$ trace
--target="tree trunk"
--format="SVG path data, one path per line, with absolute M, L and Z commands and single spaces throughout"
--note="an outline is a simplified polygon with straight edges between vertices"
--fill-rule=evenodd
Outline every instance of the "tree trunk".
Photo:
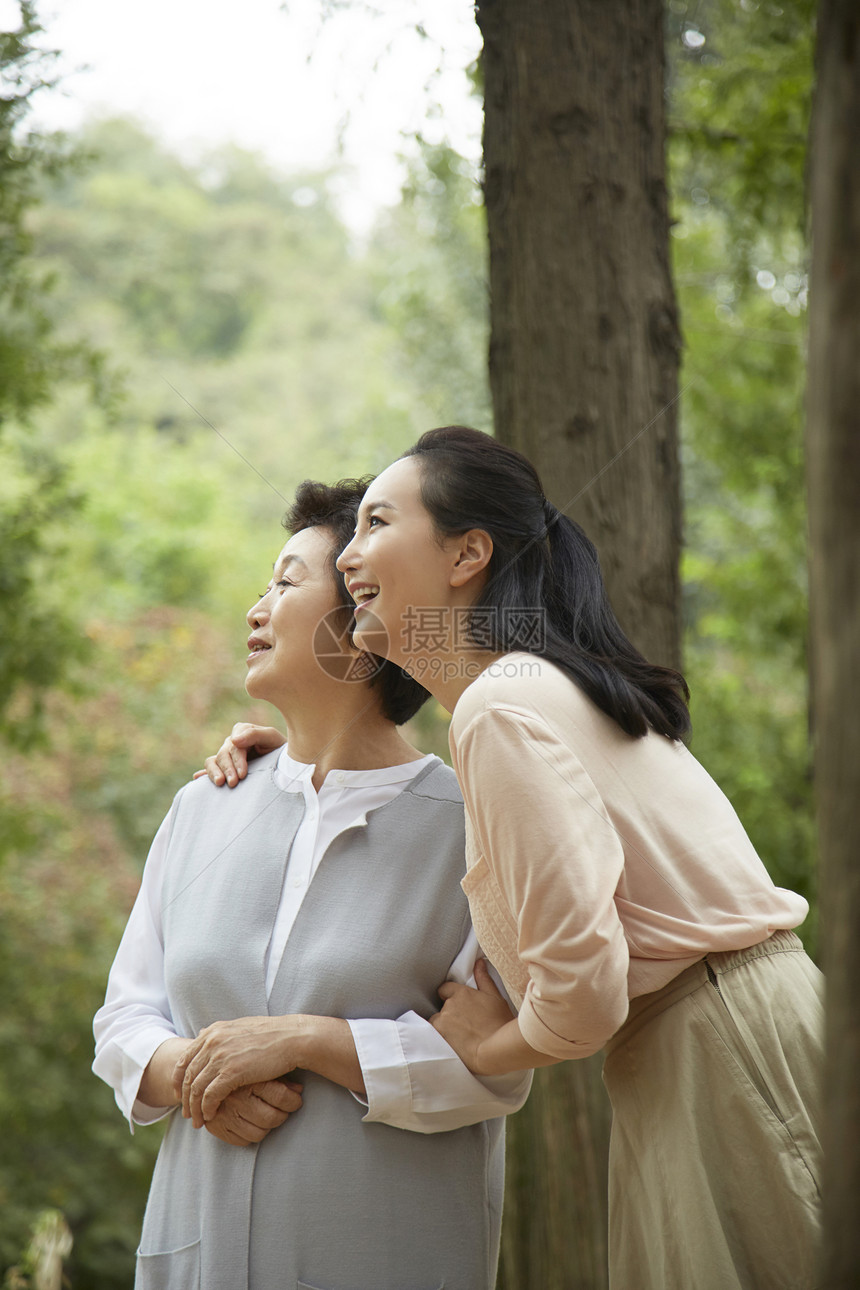
M 860 1283 L 860 1002 L 856 985 L 860 977 L 860 723 L 857 676 L 860 647 L 860 290 L 860 173 L 857 150 L 860 133 L 860 15 L 855 0 L 821 0 L 818 22 L 817 85 L 811 144 L 812 180 L 812 253 L 807 443 L 811 550 L 811 628 L 816 789 L 820 847 L 824 965 L 827 978 L 827 1071 L 825 1085 L 825 1254 L 821 1284 L 832 1290 L 855 1290 Z
M 534 460 L 554 503 L 579 522 L 597 545 L 615 611 L 636 645 L 653 661 L 677 666 L 680 658 L 679 599 L 680 504 L 676 406 L 680 341 L 669 264 L 664 145 L 662 0 L 479 0 L 476 14 L 484 39 L 485 115 L 484 141 L 485 193 L 489 228 L 491 317 L 490 376 L 497 436 Z
M 664 145 L 662 2 L 650 0 L 477 0 L 477 19 L 484 38 L 485 117 L 484 156 L 490 255 L 491 324 L 490 377 L 497 436 L 533 460 L 554 503 L 581 524 L 597 545 L 614 609 L 633 642 L 653 661 L 675 666 L 680 662 L 679 558 L 681 521 L 676 406 L 680 340 L 669 264 Z M 606 1186 L 609 1113 L 596 1058 L 538 1072 L 529 1105 L 509 1122 L 509 1178 L 499 1286 L 506 1290 L 595 1290 L 606 1285 Z

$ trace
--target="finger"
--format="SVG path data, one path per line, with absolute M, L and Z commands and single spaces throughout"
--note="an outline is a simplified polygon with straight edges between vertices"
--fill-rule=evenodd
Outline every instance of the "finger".
M 225 776 L 218 763 L 217 756 L 206 757 L 204 765 L 206 773 L 214 785 L 222 787 L 225 782 Z
M 265 1081 L 248 1086 L 247 1090 L 250 1095 L 268 1105 L 279 1112 L 292 1110 L 299 1099 L 297 1094 L 275 1079 L 274 1081 Z
M 233 729 L 231 736 L 237 749 L 247 750 L 249 758 L 260 756 L 282 746 L 285 741 L 285 737 L 277 728 L 256 725 L 248 723 L 238 723 Z
M 289 1116 L 289 1112 L 273 1106 L 266 1101 L 256 1096 L 252 1096 L 247 1103 L 239 1110 L 239 1114 L 243 1121 L 264 1133 L 268 1132 L 284 1123 Z
M 248 766 L 248 758 L 247 751 L 233 743 L 230 750 L 232 769 L 236 782 L 246 777 Z
M 235 724 L 231 731 L 230 738 L 237 747 L 246 749 L 254 745 L 266 727 L 259 726 L 253 723 L 241 722 Z
M 192 1118 L 192 1090 L 195 1082 L 207 1063 L 207 1058 L 202 1054 L 202 1050 L 198 1050 L 187 1063 L 183 1077 L 181 1087 L 182 1113 L 185 1118 Z
M 186 1071 L 190 1062 L 197 1053 L 198 1049 L 195 1045 L 195 1041 L 192 1041 L 181 1056 L 177 1060 L 175 1064 L 172 1079 L 174 1092 L 181 1100 L 182 1094 L 182 1087 Z
M 300 1094 L 301 1086 L 295 1086 L 289 1087 L 277 1080 L 261 1082 L 250 1086 L 250 1090 L 255 1096 L 280 1112 L 291 1112 L 299 1109 L 302 1104 L 302 1099 Z
M 199 1099 L 199 1112 L 201 1124 L 214 1117 L 220 1105 L 234 1087 L 226 1076 L 218 1075 L 207 1084 L 205 1088 L 201 1088 Z
M 208 773 L 205 767 L 194 772 L 192 779 L 195 780 L 204 776 Z
M 440 998 L 446 1000 L 453 997 L 456 993 L 465 989 L 470 988 L 456 982 L 450 981 L 445 981 L 439 987 L 437 992 Z
M 233 787 L 239 782 L 238 766 L 234 760 L 234 747 L 231 736 L 224 743 L 215 756 L 215 760 L 221 771 L 228 786 Z
M 488 966 L 484 959 L 480 958 L 476 960 L 474 972 L 476 984 L 479 991 L 491 994 L 499 998 L 503 997 L 497 987 L 490 974 Z

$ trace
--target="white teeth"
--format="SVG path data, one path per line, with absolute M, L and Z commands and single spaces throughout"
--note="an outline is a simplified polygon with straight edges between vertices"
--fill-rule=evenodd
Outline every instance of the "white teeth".
M 360 590 L 357 590 L 354 594 L 355 603 L 360 604 L 377 595 L 380 589 L 378 585 L 364 587 Z

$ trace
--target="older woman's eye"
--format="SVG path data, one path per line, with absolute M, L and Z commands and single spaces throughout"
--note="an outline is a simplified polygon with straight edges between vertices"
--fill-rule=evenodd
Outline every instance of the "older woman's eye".
M 275 585 L 279 587 L 293 586 L 297 585 L 286 579 L 276 581 L 278 582 Z

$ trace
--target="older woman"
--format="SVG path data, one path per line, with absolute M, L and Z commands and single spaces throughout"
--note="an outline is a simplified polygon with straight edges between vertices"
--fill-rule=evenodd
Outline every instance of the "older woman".
M 148 1123 L 174 1112 L 155 1167 L 138 1257 L 136 1285 L 142 1290 L 294 1290 L 489 1289 L 494 1285 L 501 1205 L 503 1116 L 525 1100 L 528 1078 L 476 1079 L 431 1026 L 440 979 L 467 980 L 478 950 L 459 883 L 465 870 L 462 802 L 453 775 L 436 757 L 422 757 L 395 728 L 419 707 L 425 693 L 396 669 L 351 647 L 347 595 L 333 562 L 352 531 L 361 483 L 334 487 L 304 485 L 286 522 L 294 533 L 279 554 L 271 581 L 251 610 L 247 689 L 282 712 L 288 731 L 287 747 L 259 759 L 234 793 L 221 793 L 204 778 L 182 788 L 156 838 L 96 1023 L 96 1072 L 114 1088 L 118 1103 L 132 1123 Z

